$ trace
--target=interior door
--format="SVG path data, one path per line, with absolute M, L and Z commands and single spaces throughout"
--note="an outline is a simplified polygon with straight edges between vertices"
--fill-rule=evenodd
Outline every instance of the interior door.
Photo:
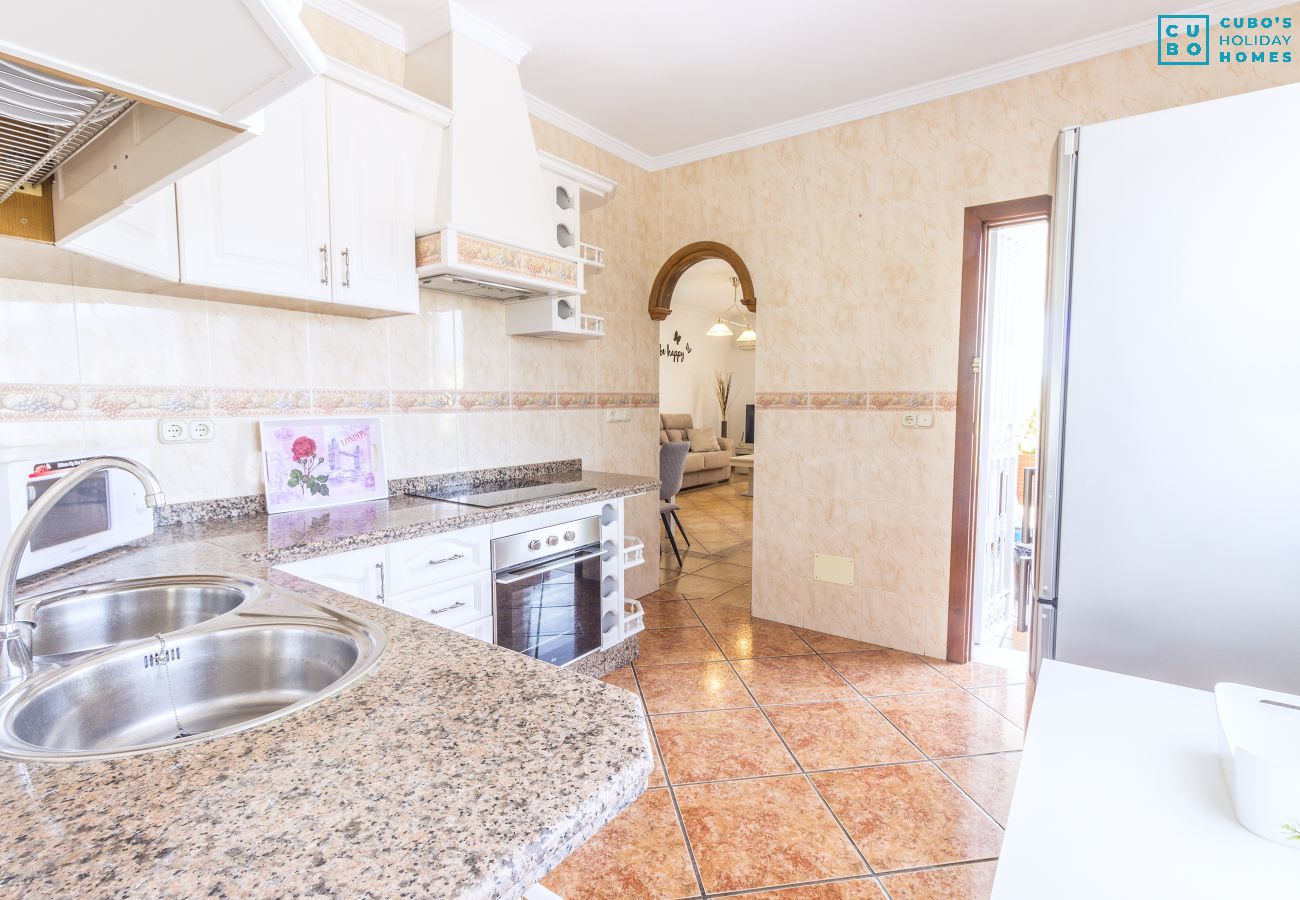
M 263 134 L 178 183 L 178 203 L 182 278 L 186 283 L 322 301 L 330 300 L 332 273 L 329 268 L 329 193 L 326 148 L 326 117 L 323 79 L 315 79 L 267 108 Z
M 415 272 L 415 183 L 413 164 L 418 122 L 408 113 L 342 85 L 328 81 L 326 89 L 329 148 L 330 229 L 334 272 L 333 299 L 338 304 L 412 312 L 418 312 L 418 285 Z

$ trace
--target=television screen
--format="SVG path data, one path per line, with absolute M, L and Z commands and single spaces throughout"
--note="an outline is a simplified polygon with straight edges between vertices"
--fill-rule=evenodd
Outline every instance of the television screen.
M 745 408 L 745 431 L 744 442 L 752 444 L 754 439 L 755 406 L 752 404 L 747 404 Z

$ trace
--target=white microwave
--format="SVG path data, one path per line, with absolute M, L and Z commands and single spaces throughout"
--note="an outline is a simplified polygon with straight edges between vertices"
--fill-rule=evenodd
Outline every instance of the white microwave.
M 154 533 L 153 510 L 145 505 L 145 488 L 131 473 L 117 469 L 109 469 L 97 473 L 84 481 L 54 506 L 33 533 L 18 570 L 20 577 L 44 571 L 129 542 Z M 2 462 L 4 476 L 0 488 L 0 536 L 8 541 L 31 505 L 60 478 L 66 475 L 91 456 L 52 456 Z M 113 454 L 147 462 L 146 456 L 139 450 Z

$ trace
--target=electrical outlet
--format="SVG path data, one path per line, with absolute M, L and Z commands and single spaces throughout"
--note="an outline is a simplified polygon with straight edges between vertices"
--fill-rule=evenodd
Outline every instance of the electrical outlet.
M 161 443 L 168 444 L 181 443 L 189 440 L 189 428 L 184 420 L 160 420 L 158 430 L 159 439 Z
M 916 422 L 917 427 L 926 428 L 932 427 L 934 423 L 934 417 L 932 413 L 917 413 Z
M 215 428 L 214 421 L 209 419 L 195 419 L 188 422 L 188 440 L 196 442 L 208 442 L 213 440 L 215 435 Z
M 909 428 L 917 427 L 917 414 L 908 412 L 902 414 L 902 423 L 904 427 Z

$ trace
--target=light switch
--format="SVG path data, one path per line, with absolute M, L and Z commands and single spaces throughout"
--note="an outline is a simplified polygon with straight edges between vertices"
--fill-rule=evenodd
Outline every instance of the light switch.
M 932 413 L 924 412 L 926 413 L 918 413 L 916 419 L 917 427 L 926 428 L 932 427 L 934 423 L 934 417 Z
M 814 565 L 814 580 L 844 585 L 854 585 L 854 562 L 852 558 L 821 554 L 815 554 Z

